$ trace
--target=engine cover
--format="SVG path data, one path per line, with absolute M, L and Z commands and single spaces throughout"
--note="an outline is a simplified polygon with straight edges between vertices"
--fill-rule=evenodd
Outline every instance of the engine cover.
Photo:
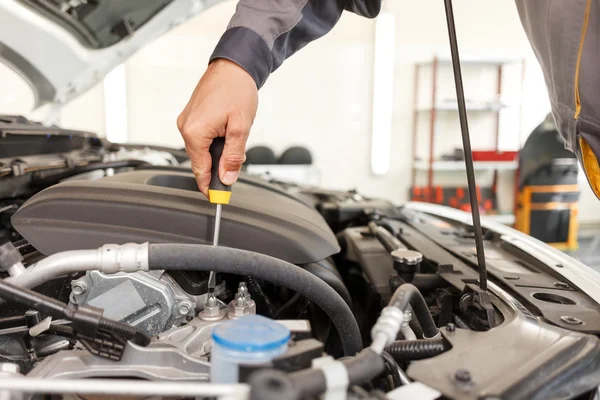
M 62 251 L 100 247 L 107 243 L 123 244 L 128 242 L 175 243 L 212 244 L 215 208 L 198 190 L 192 173 L 154 170 L 140 170 L 121 174 L 95 181 L 67 181 L 51 187 L 39 193 L 26 202 L 11 219 L 15 229 L 43 254 L 48 255 Z M 241 179 L 233 188 L 231 203 L 223 207 L 220 240 L 221 245 L 263 253 L 296 264 L 302 264 L 320 261 L 340 251 L 336 237 L 325 221 L 313 206 L 269 183 Z

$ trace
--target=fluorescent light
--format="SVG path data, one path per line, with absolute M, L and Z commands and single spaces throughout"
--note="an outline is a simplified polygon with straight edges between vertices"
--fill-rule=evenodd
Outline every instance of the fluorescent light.
M 374 175 L 383 175 L 389 172 L 391 161 L 391 146 L 394 84 L 395 50 L 395 16 L 388 12 L 382 12 L 376 20 L 375 30 L 373 94 L 372 130 L 371 153 L 371 165 Z
M 105 121 L 106 137 L 108 141 L 115 143 L 125 143 L 128 138 L 126 79 L 125 66 L 121 64 L 107 74 L 104 80 L 104 89 Z

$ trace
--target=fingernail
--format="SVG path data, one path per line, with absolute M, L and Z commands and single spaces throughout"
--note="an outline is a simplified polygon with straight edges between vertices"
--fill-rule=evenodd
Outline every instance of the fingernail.
M 239 171 L 226 171 L 224 175 L 222 180 L 225 185 L 230 185 L 234 184 L 237 180 L 239 175 Z

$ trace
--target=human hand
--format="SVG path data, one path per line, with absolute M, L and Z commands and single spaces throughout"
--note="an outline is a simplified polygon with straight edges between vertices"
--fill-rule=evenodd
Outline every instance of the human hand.
M 189 101 L 177 120 L 177 124 L 184 141 L 200 191 L 208 198 L 208 187 L 210 183 L 212 159 L 208 150 L 214 138 L 221 136 L 225 137 L 225 144 L 219 167 L 219 177 L 225 185 L 235 184 L 245 158 L 246 142 L 257 111 L 258 101 L 258 91 L 255 81 L 243 68 L 226 59 L 217 59 L 211 63 L 197 85 Z

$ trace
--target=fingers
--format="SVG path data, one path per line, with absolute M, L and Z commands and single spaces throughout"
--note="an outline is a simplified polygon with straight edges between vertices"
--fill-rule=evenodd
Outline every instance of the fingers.
M 258 107 L 258 93 L 255 81 L 244 69 L 231 61 L 219 59 L 211 63 L 196 87 L 187 105 L 178 118 L 177 123 L 185 144 L 200 191 L 207 196 L 210 182 L 212 162 L 209 149 L 214 138 L 224 136 L 226 140 L 219 167 L 219 176 L 224 184 L 231 185 L 236 181 L 245 158 L 245 145 Z
M 211 175 L 212 160 L 209 151 L 213 138 L 219 136 L 217 131 L 209 126 L 201 123 L 194 126 L 191 122 L 184 122 L 179 127 L 180 131 L 185 143 L 186 149 L 192 165 L 192 170 L 194 174 L 200 191 L 208 198 L 208 188 L 210 183 Z
M 237 181 L 242 165 L 246 158 L 245 154 L 246 144 L 252 122 L 245 119 L 243 115 L 234 112 L 229 115 L 228 124 L 227 124 L 225 145 L 219 167 L 219 175 L 222 182 L 226 185 L 232 185 Z

